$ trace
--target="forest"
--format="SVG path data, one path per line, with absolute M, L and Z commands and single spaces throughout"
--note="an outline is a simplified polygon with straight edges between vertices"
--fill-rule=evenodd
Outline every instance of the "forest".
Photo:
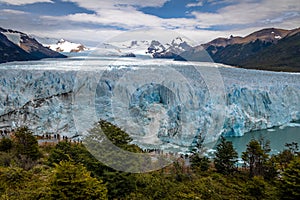
M 39 137 L 35 136 L 34 132 L 26 127 L 20 127 L 9 137 L 0 136 L 0 199 L 6 200 L 59 199 L 140 199 L 144 200 L 159 199 L 210 199 L 214 200 L 229 199 L 268 199 L 272 200 L 281 199 L 300 199 L 300 155 L 298 146 L 296 142 L 285 145 L 286 149 L 276 155 L 270 155 L 270 143 L 263 138 L 254 138 L 247 144 L 246 151 L 242 153 L 243 166 L 237 165 L 238 155 L 231 142 L 222 137 L 217 145 L 214 159 L 206 157 L 203 153 L 201 136 L 198 138 L 190 153 L 179 158 L 170 165 L 158 170 L 146 173 L 129 173 L 115 170 L 103 164 L 92 155 L 81 141 L 70 141 L 65 137 L 54 143 L 38 143 Z M 131 143 L 132 139 L 126 132 L 106 121 L 99 121 L 95 126 L 101 128 L 109 140 L 119 147 L 127 151 L 139 153 L 146 151 Z M 183 161 L 185 156 L 189 157 L 190 165 L 186 166 Z

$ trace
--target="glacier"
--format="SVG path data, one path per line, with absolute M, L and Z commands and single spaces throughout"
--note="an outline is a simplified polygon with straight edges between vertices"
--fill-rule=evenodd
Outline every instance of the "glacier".
M 210 63 L 180 62 L 159 59 L 119 58 L 76 58 L 8 63 L 0 65 L 0 124 L 9 124 L 13 127 L 24 125 L 29 126 L 36 134 L 57 133 L 71 137 L 81 135 L 99 119 L 108 120 L 126 130 L 140 147 L 185 150 L 192 145 L 198 135 L 202 135 L 207 144 L 216 142 L 220 135 L 229 136 L 241 136 L 247 132 L 281 126 L 300 119 L 300 73 L 292 73 L 274 72 L 240 69 L 220 64 Z

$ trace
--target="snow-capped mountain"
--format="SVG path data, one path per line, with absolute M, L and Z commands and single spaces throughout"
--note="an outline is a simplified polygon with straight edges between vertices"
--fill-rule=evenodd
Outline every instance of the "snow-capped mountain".
M 129 55 L 133 55 L 133 54 L 137 56 L 145 55 L 150 56 L 154 58 L 173 58 L 175 57 L 184 51 L 191 49 L 192 47 L 186 40 L 181 37 L 177 37 L 168 43 L 163 43 L 157 40 L 142 40 L 140 41 L 136 40 L 120 42 L 113 42 L 107 43 L 102 45 L 99 49 L 101 49 L 107 54 L 123 56 Z
M 52 50 L 58 52 L 80 52 L 88 50 L 89 49 L 82 44 L 70 42 L 63 39 L 61 39 L 55 44 L 45 45 L 47 46 Z
M 110 49 L 112 51 L 109 53 L 113 53 L 120 56 L 132 55 L 141 56 L 149 55 L 147 51 L 148 48 L 151 43 L 151 41 L 147 40 L 140 40 L 142 41 L 135 40 L 131 40 L 133 41 L 114 42 L 106 43 L 105 47 L 106 49 Z
M 171 43 L 166 43 L 164 47 L 165 47 L 162 51 L 158 51 L 153 54 L 153 57 L 156 58 L 175 58 L 179 55 L 185 51 L 187 51 L 191 49 L 192 47 L 190 44 L 181 37 L 175 37 L 177 38 L 173 39 Z
M 160 53 L 166 50 L 166 47 L 158 41 L 156 40 L 152 40 L 150 45 L 147 49 L 147 53 L 154 55 L 156 53 Z

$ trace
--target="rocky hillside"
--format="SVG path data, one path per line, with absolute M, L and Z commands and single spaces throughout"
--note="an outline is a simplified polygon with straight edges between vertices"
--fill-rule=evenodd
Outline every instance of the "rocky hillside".
M 33 59 L 33 56 L 32 56 L 21 48 L 13 43 L 9 40 L 7 38 L 4 34 L 0 33 L 0 63 L 2 63 L 12 61 L 30 60 Z
M 252 33 L 247 36 L 243 37 L 218 38 L 212 41 L 193 48 L 189 51 L 183 52 L 176 60 L 183 60 L 204 61 L 203 57 L 208 58 L 202 55 L 208 54 L 214 62 L 226 64 L 245 68 L 278 71 L 285 71 L 300 72 L 300 66 L 300 28 L 291 30 L 268 28 L 270 29 L 265 29 Z
M 244 37 L 235 36 L 230 36 L 230 38 L 218 38 L 207 43 L 202 45 L 203 47 L 207 48 L 211 46 L 216 47 L 225 47 L 229 45 L 240 44 L 245 44 L 256 41 L 257 39 L 264 42 L 276 43 L 279 40 L 288 35 L 291 31 L 282 29 L 268 28 L 270 29 L 265 29 L 257 31 L 248 35 Z
M 0 28 L 0 63 L 8 62 L 13 61 L 18 61 L 37 60 L 45 58 L 65 58 L 66 56 L 51 50 L 50 49 L 45 47 L 34 39 L 26 34 L 21 32 L 8 29 L 6 29 Z
M 276 71 L 281 71 L 300 72 L 300 32 L 293 34 L 289 35 L 282 39 L 278 41 L 277 45 L 271 45 L 267 48 L 262 49 L 258 54 L 251 55 L 248 59 L 240 62 L 240 66 L 253 69 L 260 69 Z

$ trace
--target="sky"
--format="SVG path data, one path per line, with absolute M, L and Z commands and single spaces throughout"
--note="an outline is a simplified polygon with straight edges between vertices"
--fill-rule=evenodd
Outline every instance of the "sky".
M 273 27 L 287 29 L 292 29 L 300 27 L 300 0 L 104 0 L 0 0 L 0 27 L 18 30 L 33 35 L 46 38 L 63 38 L 74 42 L 78 42 L 86 44 L 90 46 L 94 46 L 111 38 L 121 36 L 125 33 L 136 31 L 140 31 L 149 32 L 154 29 L 157 30 L 172 31 L 187 37 L 199 44 L 207 42 L 218 37 L 228 37 L 232 35 L 244 36 L 252 32 L 260 29 Z M 159 31 L 154 32 L 160 35 Z

